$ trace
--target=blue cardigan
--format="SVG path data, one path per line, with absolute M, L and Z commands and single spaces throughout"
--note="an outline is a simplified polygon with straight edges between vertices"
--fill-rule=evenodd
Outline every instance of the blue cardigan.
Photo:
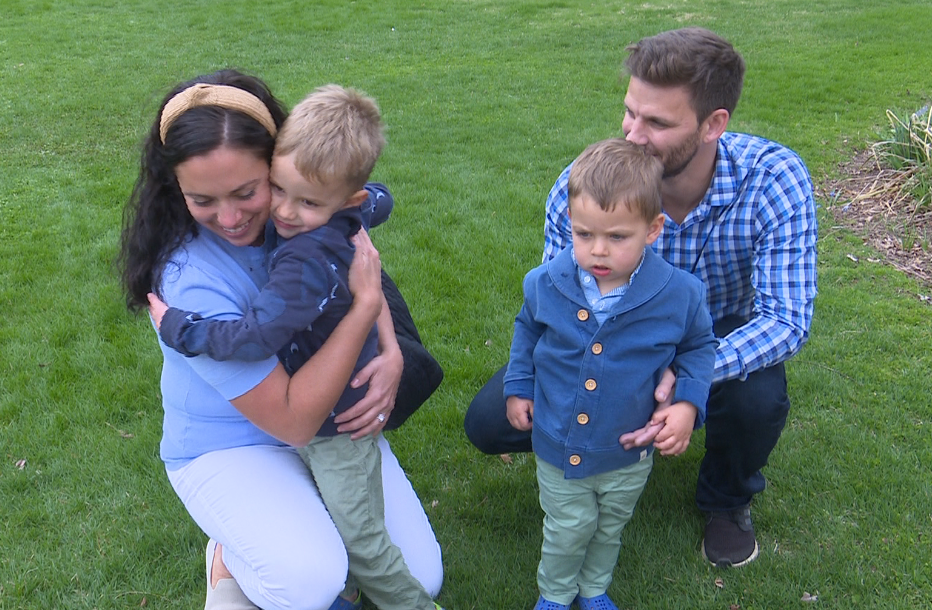
M 619 443 L 619 435 L 645 426 L 655 409 L 653 394 L 664 370 L 671 366 L 677 374 L 674 402 L 687 401 L 698 407 L 696 428 L 704 422 L 717 345 L 701 281 L 683 270 L 675 269 L 647 247 L 642 265 L 630 288 L 600 327 L 584 298 L 570 247 L 527 274 L 524 281 L 525 302 L 516 319 L 510 360 L 504 380 L 504 395 L 534 399 L 532 442 L 537 457 L 563 470 L 566 479 L 583 478 L 634 464 L 646 455 L 644 447 L 626 451 Z

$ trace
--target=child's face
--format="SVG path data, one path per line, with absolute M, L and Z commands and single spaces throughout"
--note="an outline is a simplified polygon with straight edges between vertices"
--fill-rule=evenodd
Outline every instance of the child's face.
M 327 223 L 336 211 L 351 205 L 350 197 L 355 192 L 342 183 L 322 184 L 306 179 L 297 169 L 291 155 L 273 155 L 270 177 L 272 199 L 271 204 L 271 216 L 279 235 L 287 239 L 299 234 L 311 231 Z
M 656 240 L 663 228 L 663 214 L 659 215 L 650 222 L 630 210 L 623 202 L 619 202 L 611 211 L 605 211 L 586 193 L 571 199 L 569 206 L 575 255 L 579 265 L 595 277 L 601 293 L 604 294 L 628 282 L 641 260 L 645 247 Z

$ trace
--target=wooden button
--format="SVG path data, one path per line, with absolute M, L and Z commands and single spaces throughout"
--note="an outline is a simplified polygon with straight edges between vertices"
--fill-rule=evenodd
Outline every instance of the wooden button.
M 588 379 L 585 383 L 585 387 L 587 390 L 592 391 L 596 389 L 597 388 L 597 384 L 595 380 L 593 379 Z
M 569 461 L 571 465 L 576 466 L 580 464 L 581 462 L 581 458 L 579 455 L 573 454 L 575 455 L 570 456 Z
M 586 425 L 589 421 L 589 416 L 585 413 L 580 413 L 577 417 L 577 422 L 582 425 Z
M 589 313 L 588 311 L 584 309 L 580 309 L 577 313 L 577 318 L 581 321 L 587 321 L 589 317 Z
M 593 343 L 591 350 L 593 354 L 598 355 L 602 353 L 603 349 L 603 347 L 601 343 L 595 343 L 594 345 Z

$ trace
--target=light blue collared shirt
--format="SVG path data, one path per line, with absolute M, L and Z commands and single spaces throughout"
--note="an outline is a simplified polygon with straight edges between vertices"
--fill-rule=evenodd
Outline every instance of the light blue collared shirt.
M 643 253 L 638 265 L 629 278 L 628 282 L 603 295 L 598 286 L 597 280 L 592 274 L 580 267 L 575 256 L 575 250 L 573 250 L 573 260 L 576 264 L 580 283 L 585 298 L 591 307 L 600 327 L 608 317 L 608 312 L 624 297 L 642 266 L 644 259 Z

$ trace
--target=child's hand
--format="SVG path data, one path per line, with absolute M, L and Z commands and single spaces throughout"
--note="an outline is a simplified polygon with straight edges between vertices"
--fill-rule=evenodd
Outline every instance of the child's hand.
M 515 396 L 509 396 L 506 401 L 507 411 L 507 417 L 511 425 L 518 430 L 526 431 L 532 429 L 533 411 L 533 401 Z
M 643 447 L 652 443 L 663 427 L 663 421 L 656 423 L 652 421 L 641 428 L 621 435 L 619 439 L 625 450 L 629 450 L 634 447 Z M 670 406 L 676 378 L 672 369 L 666 368 L 654 393 L 656 403 L 655 413 L 662 411 Z
M 149 303 L 149 312 L 157 328 L 160 329 L 160 325 L 163 317 L 168 308 L 168 306 L 153 293 L 148 293 L 147 296 Z
M 697 413 L 696 407 L 689 402 L 683 401 L 672 404 L 668 407 L 655 411 L 650 424 L 662 423 L 663 427 L 657 435 L 654 441 L 654 447 L 663 455 L 680 455 L 688 448 Z
M 376 319 L 381 308 L 383 299 L 381 283 L 381 264 L 378 252 L 375 248 L 365 230 L 359 230 L 351 239 L 355 249 L 354 257 L 348 272 L 348 282 L 355 304 L 365 301 L 374 305 L 376 300 L 379 306 L 375 309 Z

